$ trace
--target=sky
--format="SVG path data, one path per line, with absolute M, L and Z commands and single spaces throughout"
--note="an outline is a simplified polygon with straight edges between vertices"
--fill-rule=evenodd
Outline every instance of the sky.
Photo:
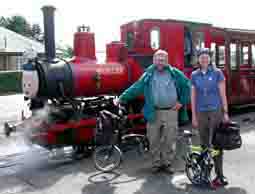
M 43 27 L 43 21 L 41 7 L 45 5 L 52 5 L 56 7 L 55 22 L 56 26 L 56 40 L 57 44 L 66 45 L 64 44 L 73 45 L 73 34 L 76 32 L 77 26 L 84 24 L 90 26 L 92 31 L 95 33 L 96 47 L 97 52 L 105 49 L 105 44 L 120 39 L 120 25 L 121 25 L 130 21 L 148 18 L 161 19 L 177 19 L 190 21 L 211 23 L 215 26 L 234 28 L 255 29 L 255 0 L 213 0 L 209 1 L 205 0 L 132 0 L 125 1 L 121 0 L 35 0 L 2 0 L 0 8 L 0 16 L 11 16 L 17 14 L 25 16 L 30 23 L 39 23 Z

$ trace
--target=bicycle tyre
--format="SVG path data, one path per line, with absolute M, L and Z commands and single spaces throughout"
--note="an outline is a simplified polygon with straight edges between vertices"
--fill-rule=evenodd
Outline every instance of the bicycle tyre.
M 124 142 L 123 144 L 127 146 L 128 144 L 130 148 L 131 147 L 133 148 L 131 149 L 129 148 L 128 150 L 132 150 L 132 149 L 136 150 L 142 155 L 149 150 L 149 141 L 146 136 L 139 134 L 128 134 L 122 137 L 122 141 Z M 124 150 L 126 149 L 124 148 L 123 148 Z
M 110 172 L 119 167 L 121 162 L 122 154 L 121 150 L 116 146 L 114 145 L 110 145 L 106 146 L 101 146 L 95 149 L 97 150 L 94 151 L 93 158 L 94 164 L 96 169 L 103 172 Z
M 185 167 L 185 171 L 186 175 L 192 184 L 196 185 L 200 185 L 201 184 L 201 180 L 202 170 L 200 166 L 197 162 L 198 158 L 199 160 L 200 154 L 198 153 L 194 153 L 196 152 L 189 154 L 186 159 Z

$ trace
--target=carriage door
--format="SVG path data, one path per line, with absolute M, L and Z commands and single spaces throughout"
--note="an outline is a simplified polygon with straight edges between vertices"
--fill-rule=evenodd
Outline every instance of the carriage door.
M 226 86 L 228 98 L 230 104 L 235 104 L 239 102 L 240 100 L 240 84 L 239 79 L 240 81 L 239 66 L 237 61 L 238 55 L 237 57 L 238 51 L 237 46 L 235 43 L 231 43 L 228 41 L 224 42 L 217 42 L 219 43 L 212 42 L 211 45 L 211 50 L 213 55 L 211 59 L 212 64 L 213 64 L 222 70 L 226 78 Z
M 228 93 L 230 98 L 230 103 L 232 104 L 236 104 L 249 103 L 250 100 L 251 102 L 252 97 L 251 90 L 252 82 L 250 70 L 250 60 L 251 62 L 250 55 L 251 50 L 249 46 L 250 45 L 243 44 L 239 42 L 232 42 L 229 46 L 230 51 L 229 54 L 229 58 L 228 62 L 230 63 L 230 67 L 229 65 L 230 70 L 227 81 L 229 89 Z
M 254 96 L 253 87 L 255 75 L 253 70 L 252 72 L 252 57 L 251 44 L 247 42 L 245 42 L 241 44 L 240 55 L 240 71 L 239 69 L 240 75 L 240 95 L 242 102 L 251 103 L 253 99 Z
M 228 78 L 227 82 L 229 99 L 231 104 L 236 104 L 240 103 L 241 99 L 240 93 L 241 89 L 240 82 L 240 48 L 239 44 L 234 43 L 230 43 L 229 47 L 230 51 L 229 56 L 229 60 L 228 60 L 230 64 L 229 67 L 229 72 L 230 70 L 227 80 Z
M 251 65 L 250 72 L 251 76 L 250 74 L 251 80 L 251 86 L 250 84 L 251 89 L 250 91 L 252 99 L 252 103 L 255 103 L 255 45 L 254 43 L 250 45 L 251 50 L 250 54 L 252 55 L 250 57 L 251 61 Z

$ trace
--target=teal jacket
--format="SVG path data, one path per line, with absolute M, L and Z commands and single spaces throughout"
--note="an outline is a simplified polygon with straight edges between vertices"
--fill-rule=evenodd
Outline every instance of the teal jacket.
M 154 70 L 155 72 L 156 67 L 153 63 L 152 65 L 148 67 L 141 77 L 131 86 L 122 93 L 119 98 L 120 102 L 125 103 L 143 94 L 145 99 L 145 102 L 143 112 L 145 119 L 149 122 L 153 122 L 155 118 L 155 106 L 153 105 L 153 101 L 151 91 L 152 77 Z M 178 101 L 183 105 L 183 108 L 179 110 L 179 119 L 178 117 L 179 122 L 185 122 L 188 120 L 188 116 L 185 104 L 186 105 L 190 103 L 190 90 L 191 86 L 190 81 L 180 70 L 169 65 L 164 68 L 169 72 L 169 73 L 173 79 L 174 80 L 177 92 Z

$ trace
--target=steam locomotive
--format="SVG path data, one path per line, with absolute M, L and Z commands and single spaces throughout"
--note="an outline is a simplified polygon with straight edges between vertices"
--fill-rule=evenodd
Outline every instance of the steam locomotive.
M 139 73 L 132 74 L 133 69 L 128 64 L 128 51 L 124 43 L 120 42 L 113 42 L 107 45 L 107 58 L 104 64 L 98 63 L 95 54 L 95 44 L 94 33 L 90 32 L 89 27 L 83 26 L 79 27 L 74 36 L 74 58 L 68 60 L 56 57 L 54 30 L 54 16 L 55 8 L 51 6 L 46 6 L 42 8 L 44 18 L 45 44 L 45 56 L 40 58 L 36 57 L 29 59 L 28 63 L 23 65 L 23 69 L 22 86 L 24 95 L 24 99 L 30 101 L 29 107 L 32 112 L 32 116 L 23 120 L 21 124 L 11 125 L 5 122 L 5 130 L 6 136 L 10 136 L 11 133 L 28 126 L 33 128 L 29 137 L 32 142 L 48 149 L 72 145 L 77 153 L 86 152 L 90 152 L 91 146 L 95 144 L 95 136 L 97 136 L 97 143 L 100 142 L 98 136 L 106 126 L 98 126 L 99 111 L 104 110 L 118 111 L 114 101 L 115 96 L 116 96 L 138 78 L 142 71 L 139 66 L 135 67 L 139 69 Z M 130 121 L 129 128 L 130 132 L 145 133 L 145 122 L 141 113 L 140 107 L 140 103 L 136 102 L 132 106 L 128 106 L 130 113 L 129 117 Z M 38 122 L 33 122 L 37 118 L 42 116 L 39 111 L 45 110 L 47 106 L 47 118 L 42 119 Z

